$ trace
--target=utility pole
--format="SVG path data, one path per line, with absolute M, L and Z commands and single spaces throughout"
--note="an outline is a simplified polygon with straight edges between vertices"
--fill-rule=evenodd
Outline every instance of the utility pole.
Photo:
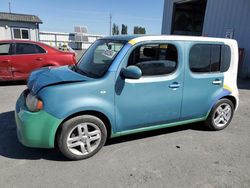
M 109 16 L 110 22 L 110 29 L 109 34 L 111 37 L 112 31 L 112 16 L 111 12 Z
M 9 13 L 11 13 L 11 2 L 9 2 Z

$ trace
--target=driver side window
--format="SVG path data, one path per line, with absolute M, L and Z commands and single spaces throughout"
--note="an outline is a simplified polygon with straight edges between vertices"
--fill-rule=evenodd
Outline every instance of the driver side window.
M 165 75 L 173 73 L 176 69 L 177 68 L 178 56 L 177 50 L 175 46 L 171 44 L 159 44 L 155 43 L 157 44 L 147 44 L 136 47 L 132 53 L 130 55 L 128 62 L 128 66 L 133 65 L 139 67 L 142 71 L 142 76 L 152 76 Z

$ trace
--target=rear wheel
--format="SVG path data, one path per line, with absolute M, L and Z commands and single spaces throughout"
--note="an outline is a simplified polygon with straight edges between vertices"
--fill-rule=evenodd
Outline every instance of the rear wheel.
M 62 124 L 62 129 L 59 136 L 57 140 L 59 148 L 63 155 L 72 160 L 79 160 L 88 158 L 96 154 L 102 147 L 105 143 L 107 136 L 107 132 L 104 123 L 98 118 L 94 116 L 88 115 L 84 115 L 82 116 L 78 116 L 71 119 Z
M 234 106 L 232 102 L 228 99 L 224 98 L 219 100 L 212 109 L 205 123 L 211 130 L 215 130 L 215 131 L 224 129 L 225 128 L 229 125 L 232 119 L 234 112 Z

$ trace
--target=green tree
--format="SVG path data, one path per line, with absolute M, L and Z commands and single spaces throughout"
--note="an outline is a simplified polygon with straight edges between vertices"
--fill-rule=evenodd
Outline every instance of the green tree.
M 134 34 L 146 34 L 146 29 L 144 27 L 136 26 L 134 28 Z
M 127 25 L 122 24 L 122 28 L 121 33 L 123 35 L 129 34 L 127 32 Z
M 116 24 L 113 24 L 112 29 L 112 35 L 115 35 L 116 33 Z
M 119 35 L 120 31 L 119 32 L 119 27 L 120 26 L 116 25 L 116 35 Z
M 132 33 L 137 34 L 138 34 L 138 27 L 136 25 L 134 28 L 134 32 Z
M 115 24 L 113 24 L 112 31 L 112 35 L 119 35 L 119 26 Z

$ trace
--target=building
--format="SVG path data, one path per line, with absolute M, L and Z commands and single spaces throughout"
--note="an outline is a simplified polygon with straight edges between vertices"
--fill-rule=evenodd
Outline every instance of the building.
M 61 45 L 67 45 L 74 49 L 83 50 L 81 49 L 86 49 L 97 39 L 103 37 L 100 35 L 87 34 L 87 27 L 82 27 L 76 26 L 73 33 L 61 32 L 39 31 L 39 24 L 43 24 L 41 20 L 38 16 L 25 14 L 8 13 L 4 12 L 0 12 L 0 40 L 26 39 L 27 40 L 40 41 L 47 44 L 55 47 L 59 47 Z
M 59 32 L 41 31 L 39 32 L 40 40 L 40 41 L 54 47 L 58 47 L 62 45 L 67 45 L 71 47 L 73 49 L 80 50 L 84 50 L 88 49 L 89 46 L 98 39 L 104 37 L 101 35 L 88 34 L 80 35 L 80 36 L 76 33 Z
M 71 46 L 73 48 L 75 48 L 74 39 L 74 34 L 69 33 L 65 32 L 58 32 L 44 31 L 40 31 L 39 33 L 40 41 L 48 45 L 55 47 L 59 47 L 61 45 L 65 44 Z
M 248 20 L 250 17 L 250 0 L 165 0 L 164 5 L 164 10 L 162 28 L 162 34 L 190 35 L 201 36 L 217 37 L 224 38 L 232 38 L 237 40 L 240 50 L 239 72 L 239 76 L 246 78 L 246 77 L 250 78 L 250 21 Z
M 40 41 L 47 44 L 55 47 L 59 47 L 61 45 L 67 45 L 74 49 L 81 50 L 85 50 L 96 40 L 103 37 L 102 35 L 98 35 L 90 34 L 87 33 L 87 29 L 81 29 L 84 27 L 75 27 L 75 31 L 71 33 L 61 32 L 60 32 L 40 31 L 39 33 L 40 39 Z
M 24 39 L 38 41 L 39 39 L 39 26 L 42 22 L 40 18 L 34 15 L 20 14 L 1 12 L 0 13 L 0 40 L 1 40 Z

